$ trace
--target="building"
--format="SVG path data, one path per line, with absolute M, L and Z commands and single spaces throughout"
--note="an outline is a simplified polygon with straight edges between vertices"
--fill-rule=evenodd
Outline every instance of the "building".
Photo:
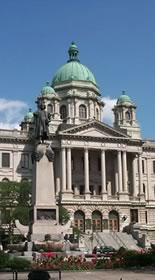
M 114 125 L 112 127 L 102 122 L 102 111 L 104 107 L 100 90 L 92 73 L 87 67 L 81 64 L 78 58 L 79 50 L 73 42 L 68 49 L 69 59 L 66 64 L 59 68 L 54 77 L 51 83 L 47 83 L 38 97 L 37 103 L 44 101 L 47 109 L 51 114 L 52 118 L 50 125 L 50 131 L 52 146 L 55 153 L 55 159 L 54 163 L 55 173 L 55 186 L 56 198 L 61 198 L 62 205 L 70 211 L 72 221 L 77 228 L 88 233 L 95 231 L 122 231 L 124 227 L 131 222 L 135 222 L 139 223 L 141 228 L 150 233 L 151 238 L 155 240 L 155 141 L 146 141 L 141 138 L 141 133 L 136 116 L 136 106 L 127 94 L 124 92 L 119 96 L 116 104 L 113 109 L 114 117 Z M 29 110 L 21 124 L 21 130 L 0 130 L 0 181 L 9 181 L 31 180 L 32 174 L 31 153 L 33 145 L 32 137 L 33 133 L 33 113 Z

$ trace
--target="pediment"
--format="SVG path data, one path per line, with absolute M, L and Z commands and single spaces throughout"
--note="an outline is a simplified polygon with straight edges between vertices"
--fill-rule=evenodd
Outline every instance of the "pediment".
M 111 138 L 115 137 L 122 138 L 128 138 L 130 137 L 126 134 L 109 126 L 109 125 L 103 123 L 95 120 L 86 122 L 83 124 L 78 125 L 71 128 L 66 129 L 60 132 L 62 133 L 59 134 L 68 135 L 74 135 L 86 137 L 93 137 L 93 138 L 97 137 L 101 137 L 106 138 L 104 137 Z

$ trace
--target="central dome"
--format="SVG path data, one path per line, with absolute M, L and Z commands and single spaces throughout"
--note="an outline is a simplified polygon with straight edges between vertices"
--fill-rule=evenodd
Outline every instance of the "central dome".
M 78 54 L 79 52 L 77 47 L 73 41 L 70 46 L 68 51 L 69 55 L 69 59 L 68 62 L 59 68 L 54 77 L 52 81 L 52 87 L 53 87 L 58 84 L 65 81 L 69 81 L 73 80 L 78 81 L 84 81 L 91 82 L 97 86 L 97 84 L 94 76 L 92 73 L 86 66 L 82 65 L 78 59 Z

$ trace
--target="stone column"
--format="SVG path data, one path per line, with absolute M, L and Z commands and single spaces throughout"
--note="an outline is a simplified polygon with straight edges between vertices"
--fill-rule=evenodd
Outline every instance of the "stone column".
M 89 181 L 89 154 L 88 149 L 84 149 L 84 173 L 85 189 L 85 198 L 88 199 L 90 198 Z
M 144 200 L 143 186 L 142 177 L 142 158 L 140 153 L 138 156 L 138 161 L 139 175 L 139 190 L 140 200 Z
M 102 199 L 107 200 L 107 196 L 106 183 L 106 172 L 105 157 L 105 150 L 101 150 L 101 191 Z
M 123 192 L 121 196 L 121 200 L 129 200 L 129 193 L 128 188 L 128 184 L 127 180 L 128 182 L 127 167 L 127 155 L 126 151 L 123 151 L 122 159 L 123 167 L 123 177 L 122 175 L 123 181 Z
M 118 165 L 118 179 L 119 189 L 119 193 L 123 192 L 122 191 L 122 162 L 121 155 L 121 151 L 118 151 L 117 155 Z
M 72 177 L 71 162 L 71 148 L 67 148 L 67 190 L 70 192 L 72 192 Z
M 61 169 L 62 173 L 61 180 L 62 192 L 65 192 L 66 190 L 66 149 L 63 147 L 61 150 Z
M 127 180 L 128 179 L 127 176 L 127 156 L 126 151 L 123 151 L 123 182 L 124 192 L 128 193 L 128 189 Z
M 133 191 L 133 197 L 137 196 L 136 195 L 136 157 L 134 157 L 132 161 L 132 177 Z
M 119 188 L 118 187 L 118 170 L 117 166 L 118 168 L 117 163 L 117 158 L 115 158 L 114 165 L 115 179 L 115 194 L 118 195 Z
M 55 152 L 55 163 L 56 167 L 55 174 L 56 188 L 56 195 L 58 195 L 60 191 L 60 154 L 57 150 L 57 152 Z

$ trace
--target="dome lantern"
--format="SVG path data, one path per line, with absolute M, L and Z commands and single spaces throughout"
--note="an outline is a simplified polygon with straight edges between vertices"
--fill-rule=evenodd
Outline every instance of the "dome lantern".
M 72 61 L 76 61 L 80 62 L 78 58 L 78 54 L 79 52 L 78 48 L 74 42 L 72 42 L 68 50 L 69 55 L 69 59 L 68 62 Z

